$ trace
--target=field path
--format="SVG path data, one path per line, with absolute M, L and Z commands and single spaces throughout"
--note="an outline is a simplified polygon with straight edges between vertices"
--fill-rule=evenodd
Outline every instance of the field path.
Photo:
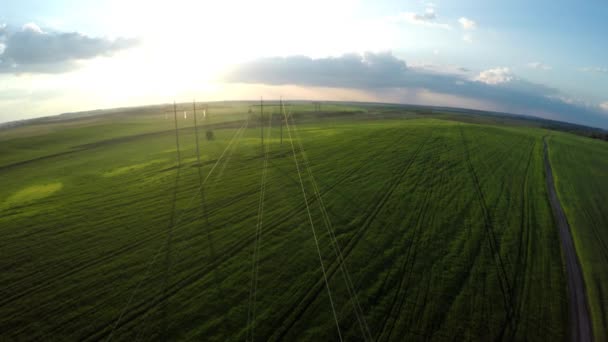
M 558 227 L 564 258 L 565 258 L 569 304 L 570 328 L 572 341 L 592 341 L 592 326 L 586 297 L 585 288 L 582 272 L 571 234 L 569 225 L 565 214 L 557 196 L 550 162 L 548 154 L 548 148 L 546 137 L 544 137 L 544 160 L 547 186 L 549 198 L 556 223 Z

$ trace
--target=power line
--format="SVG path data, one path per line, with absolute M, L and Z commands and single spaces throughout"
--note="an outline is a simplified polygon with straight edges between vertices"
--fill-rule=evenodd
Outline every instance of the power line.
M 238 144 L 232 144 L 233 141 L 238 141 L 242 135 L 242 134 L 246 129 L 248 125 L 248 121 L 246 121 L 244 125 L 240 127 L 232 138 L 229 144 L 224 151 L 230 151 L 224 161 L 220 173 L 215 177 L 216 182 L 221 177 L 226 166 L 229 162 L 231 156 L 236 149 L 235 146 L 238 146 Z M 150 311 L 149 311 L 144 315 L 143 322 L 139 325 L 145 326 L 145 323 L 149 315 Z M 136 337 L 135 342 L 140 341 L 140 336 L 143 330 L 143 327 Z M 196 195 L 196 191 L 195 194 L 191 198 L 187 206 L 185 207 L 189 207 L 193 200 Z M 218 159 L 216 163 L 220 163 L 222 159 Z M 203 183 L 205 186 L 206 182 Z M 179 218 L 178 221 L 179 224 Z M 216 280 L 217 283 L 217 277 Z
M 180 168 L 181 164 L 180 148 L 179 143 L 179 135 L 178 128 L 177 115 L 177 111 L 175 101 L 173 105 L 174 111 L 174 117 L 175 131 L 176 145 L 177 161 L 177 165 L 178 169 Z
M 172 264 L 171 253 L 172 250 L 173 230 L 175 222 L 174 220 L 175 216 L 177 196 L 181 167 L 181 160 L 179 140 L 179 131 L 178 126 L 176 105 L 174 101 L 174 114 L 175 134 L 176 144 L 177 164 L 177 168 L 174 188 L 172 196 L 172 205 L 168 228 L 167 238 L 165 250 L 165 275 L 163 281 L 163 294 L 165 294 L 168 288 L 169 280 L 169 275 Z M 162 311 L 162 333 L 166 334 L 168 327 L 168 303 L 165 301 Z
M 204 188 L 202 174 L 202 167 L 200 158 L 200 154 L 199 141 L 197 120 L 196 113 L 196 103 L 197 102 L 193 101 L 193 108 L 194 128 L 196 144 L 197 169 L 198 173 L 199 183 L 199 190 L 201 201 L 202 210 L 203 210 L 205 218 L 206 228 L 209 229 L 209 217 L 206 202 L 205 190 Z M 214 253 L 212 244 L 210 246 L 210 250 L 213 258 Z
M 247 339 L 249 341 L 254 341 L 255 337 L 255 330 L 257 289 L 259 265 L 259 256 L 261 245 L 261 235 L 263 224 L 264 204 L 266 188 L 267 183 L 266 179 L 268 167 L 268 159 L 270 147 L 270 144 L 267 144 L 264 153 L 264 159 L 262 172 L 262 176 L 260 184 L 260 196 L 258 204 L 258 212 L 253 254 L 252 255 L 252 272 L 250 294 L 248 312 L 248 324 L 250 335 Z M 271 136 L 272 120 L 269 121 L 268 135 L 267 139 L 270 139 Z
M 215 179 L 214 185 L 216 184 L 217 180 L 221 179 L 227 165 L 230 161 L 232 156 L 236 150 L 239 144 L 235 144 L 229 151 L 225 161 L 224 162 L 221 167 L 218 174 Z M 237 139 L 238 140 L 247 129 L 248 128 L 249 120 L 247 120 L 244 128 Z
M 205 229 L 207 233 L 207 236 L 209 248 L 209 252 L 211 260 L 215 260 L 215 250 L 213 241 L 211 233 L 211 228 L 209 222 L 209 216 L 208 209 L 206 201 L 206 193 L 205 188 L 203 183 L 202 172 L 202 166 L 200 158 L 199 140 L 197 119 L 196 112 L 196 103 L 197 102 L 193 101 L 193 108 L 194 128 L 196 144 L 197 162 L 197 167 L 199 183 L 199 189 L 201 205 L 205 221 Z M 216 277 L 216 284 L 217 282 L 217 275 Z
M 345 260 L 340 248 L 330 219 L 315 179 L 311 169 L 308 157 L 298 133 L 294 119 L 291 117 L 294 133 L 302 154 L 307 171 L 311 182 L 313 186 L 314 193 L 320 208 L 324 222 L 328 231 L 328 234 L 338 261 L 339 268 L 343 274 L 349 295 L 354 304 L 354 311 L 363 334 L 366 341 L 372 341 L 373 339 L 365 318 L 357 296 L 355 288 L 351 278 L 345 265 Z
M 196 110 L 196 102 L 197 101 L 193 100 L 193 114 L 194 128 L 196 147 L 197 159 L 198 167 L 199 173 L 198 171 L 199 177 L 199 183 L 202 182 L 202 178 L 200 170 L 201 166 L 200 157 L 199 140 L 198 131 L 197 119 Z
M 168 227 L 167 230 L 167 240 L 165 244 L 165 250 L 167 251 L 165 259 L 165 277 L 163 281 L 163 289 L 166 290 L 168 283 L 168 272 L 171 264 L 170 255 L 170 247 L 173 236 L 175 223 L 175 215 L 177 194 L 181 167 L 181 160 L 179 140 L 179 131 L 177 119 L 177 109 L 174 101 L 173 107 L 175 132 L 176 154 L 176 174 L 175 183 L 173 188 L 172 203 Z M 137 284 L 129 299 L 115 323 L 106 341 L 110 341 L 117 327 L 134 297 L 138 289 L 142 282 L 143 277 Z M 153 259 L 155 261 L 163 247 L 162 245 L 157 251 Z M 145 275 L 147 275 L 149 268 L 146 271 Z
M 112 338 L 114 333 L 121 321 L 144 280 L 147 276 L 151 269 L 153 264 L 155 263 L 164 245 L 161 245 L 156 251 L 154 255 L 150 260 L 146 267 L 146 270 L 134 288 L 130 296 L 114 324 L 106 341 L 110 341 Z M 245 123 L 237 130 L 224 150 L 216 162 L 203 181 L 203 186 L 212 174 L 218 164 L 222 159 L 226 152 L 232 145 L 236 138 L 242 131 L 246 124 Z M 179 224 L 185 213 L 183 210 L 182 213 L 175 221 L 173 233 L 179 229 Z M 191 197 L 186 207 L 190 207 L 200 188 Z M 174 103 L 174 117 L 177 118 L 177 111 Z M 179 131 L 176 128 L 176 138 Z M 175 143 L 179 143 L 178 138 Z M 179 156 L 179 150 L 177 154 Z
M 264 116 L 264 107 L 263 98 L 261 98 L 260 101 L 260 118 L 261 136 L 261 142 L 262 152 L 264 152 L 264 120 L 263 122 Z
M 307 197 L 302 178 L 299 165 L 296 154 L 295 149 L 291 135 L 289 124 L 287 120 L 287 114 L 285 114 L 285 122 L 290 141 L 298 175 L 305 204 L 316 248 L 319 259 L 322 272 L 328 294 L 329 299 L 331 308 L 334 318 L 338 334 L 339 340 L 343 341 L 338 320 L 332 296 L 327 277 L 326 272 L 321 253 L 317 237 L 314 226 L 314 224 L 308 203 Z

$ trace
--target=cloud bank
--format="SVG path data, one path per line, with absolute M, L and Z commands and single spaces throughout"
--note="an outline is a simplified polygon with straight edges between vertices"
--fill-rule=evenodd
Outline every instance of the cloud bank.
M 468 99 L 473 99 L 494 105 L 493 109 L 509 112 L 534 115 L 594 126 L 608 127 L 608 119 L 599 106 L 592 107 L 563 101 L 563 95 L 556 89 L 526 81 L 517 77 L 507 68 L 496 68 L 483 71 L 474 77 L 452 74 L 431 72 L 422 69 L 409 67 L 406 62 L 397 58 L 390 53 L 367 53 L 361 54 L 348 54 L 338 57 L 314 59 L 304 56 L 274 57 L 258 59 L 240 65 L 224 76 L 227 82 L 275 85 L 292 85 L 322 87 L 360 89 L 372 92 L 414 89 Z
M 511 82 L 514 78 L 514 76 L 510 69 L 505 67 L 500 68 L 496 68 L 487 70 L 480 72 L 478 76 L 474 78 L 474 80 L 480 82 L 491 85 L 494 85 Z
M 394 17 L 391 18 L 392 21 L 397 22 L 406 22 L 410 24 L 419 25 L 428 27 L 446 29 L 448 30 L 452 28 L 448 24 L 440 23 L 436 22 L 437 16 L 434 8 L 429 5 L 423 13 L 403 12 Z
M 59 32 L 46 32 L 34 23 L 25 24 L 19 31 L 12 31 L 4 25 L 0 27 L 0 73 L 57 73 L 69 71 L 77 67 L 76 62 L 80 60 L 90 59 L 100 56 L 107 56 L 124 49 L 134 46 L 138 42 L 132 39 L 118 39 L 112 40 L 104 38 L 95 38 L 74 32 L 69 33 Z

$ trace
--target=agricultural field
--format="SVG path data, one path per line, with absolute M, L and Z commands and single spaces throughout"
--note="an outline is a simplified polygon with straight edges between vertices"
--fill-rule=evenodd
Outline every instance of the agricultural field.
M 284 113 L 269 105 L 263 123 L 254 104 L 226 103 L 208 107 L 208 121 L 199 116 L 199 130 L 194 129 L 191 112 L 186 118 L 178 111 L 178 131 L 164 109 L 126 112 L 24 126 L 0 132 L 0 340 L 204 340 L 208 341 L 293 340 L 401 341 L 406 340 L 568 340 L 570 336 L 566 275 L 560 241 L 547 194 L 543 153 L 546 138 L 557 189 L 569 222 L 582 265 L 596 340 L 606 339 L 608 301 L 606 248 L 608 220 L 606 205 L 608 148 L 605 142 L 525 125 L 507 125 L 485 119 L 482 123 L 458 114 L 425 114 L 414 110 L 350 104 L 324 106 L 320 114 L 309 104 L 292 104 Z
M 549 138 L 550 154 L 556 180 L 556 187 L 570 224 L 575 245 L 579 255 L 582 267 L 591 314 L 595 336 L 597 340 L 606 340 L 608 328 L 608 228 L 608 143 L 601 141 L 590 141 L 584 138 L 563 134 L 554 134 Z

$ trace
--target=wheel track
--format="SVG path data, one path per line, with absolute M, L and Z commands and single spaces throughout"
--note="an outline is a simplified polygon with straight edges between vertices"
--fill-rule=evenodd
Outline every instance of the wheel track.
M 316 181 L 311 169 L 310 163 L 306 152 L 303 146 L 302 140 L 297 130 L 297 128 L 292 116 L 292 124 L 294 128 L 295 135 L 304 160 L 304 166 L 309 176 L 310 181 L 313 186 L 313 192 L 317 200 L 330 240 L 330 242 L 334 250 L 334 253 L 339 263 L 339 267 L 344 279 L 349 297 L 349 301 L 352 302 L 352 307 L 365 341 L 372 341 L 372 339 L 368 324 L 365 319 L 365 315 L 357 295 L 357 292 L 347 269 L 345 263 L 339 244 L 335 235 L 334 228 L 321 195 Z M 341 197 L 343 195 L 338 192 Z
M 116 250 L 98 258 L 96 258 L 90 262 L 81 264 L 70 270 L 62 274 L 53 277 L 53 281 L 61 280 L 89 268 L 97 266 L 123 254 L 130 252 L 166 234 L 166 231 L 162 231 L 151 235 L 146 235 L 146 237 L 132 244 L 121 247 Z M 44 278 L 39 280 L 39 285 L 0 301 L 0 306 L 5 306 L 19 299 L 49 287 L 54 283 L 45 282 Z M 257 193 L 257 190 L 252 190 L 233 197 L 216 206 L 217 208 L 212 211 L 210 209 L 210 215 L 212 215 L 223 208 L 237 203 L 250 195 Z M 181 227 L 185 226 L 198 220 L 196 219 L 189 221 L 182 221 Z M 23 279 L 17 284 L 12 287 L 16 287 L 23 282 L 26 282 L 27 279 Z M 185 211 L 183 212 L 187 213 L 190 211 Z
M 129 245 L 101 258 L 97 259 L 93 262 L 83 265 L 77 269 L 74 269 L 66 273 L 59 279 L 63 279 L 88 268 L 101 264 L 119 255 L 130 251 L 154 239 L 154 237 L 150 238 L 132 245 Z M 322 190 L 323 195 L 331 191 L 331 190 L 364 167 L 368 161 L 365 161 L 356 167 L 346 172 L 333 184 L 323 191 Z M 232 244 L 224 254 L 231 255 L 245 247 L 250 240 L 245 240 Z M 393 142 L 388 145 L 378 153 L 373 156 L 370 160 L 374 160 L 386 152 L 385 151 L 401 142 L 404 138 L 404 136 L 400 136 Z M 36 291 L 51 286 L 47 284 L 42 284 L 34 289 L 28 290 L 27 293 L 23 293 L 18 297 L 20 298 Z M 235 195 L 230 203 L 235 203 L 246 197 L 246 194 Z M 304 210 L 304 206 L 302 204 L 300 207 L 292 211 L 289 215 L 295 215 Z M 273 229 L 280 225 L 283 222 L 278 222 Z M 167 232 L 161 232 L 156 235 L 161 236 Z M 225 206 L 225 202 L 223 205 L 218 205 L 219 209 L 218 210 Z M 170 292 L 167 297 L 172 297 L 173 292 Z M 251 193 L 257 193 L 257 189 L 249 192 Z M 213 269 L 218 266 L 214 264 L 212 268 Z M 204 274 L 207 272 L 199 272 L 199 274 Z M 13 298 L 15 300 L 19 298 Z
M 218 258 L 216 261 L 192 275 L 175 283 L 167 293 L 167 298 L 157 298 L 137 306 L 137 312 L 132 312 L 123 319 L 123 323 L 117 328 L 119 328 L 134 320 L 140 315 L 157 306 L 159 302 L 173 296 L 182 289 L 195 282 L 223 263 L 233 258 L 238 253 L 255 240 L 255 234 L 245 239 L 233 243 L 222 255 L 227 256 L 227 259 Z M 344 173 L 336 182 L 326 189 L 321 192 L 321 196 L 325 195 L 337 186 L 364 167 L 372 160 L 376 159 L 390 148 L 396 145 L 404 139 L 404 136 L 399 136 L 394 142 L 382 150 L 371 159 L 363 162 L 358 166 Z M 302 204 L 283 216 L 270 222 L 267 227 L 263 231 L 264 235 L 270 233 L 279 227 L 291 217 L 300 213 L 303 213 L 306 205 Z M 104 327 L 98 329 L 88 335 L 85 339 L 100 339 L 103 334 L 103 330 L 107 329 L 111 322 Z M 315 203 L 316 199 L 311 197 L 309 204 Z
M 530 216 L 532 212 L 530 207 L 531 205 L 528 194 L 528 184 L 530 167 L 536 147 L 536 141 L 534 140 L 529 154 L 524 172 L 524 177 L 521 188 L 521 211 L 520 224 L 519 241 L 517 259 L 515 265 L 514 282 L 511 297 L 514 302 L 515 308 L 513 320 L 513 324 L 510 335 L 509 340 L 515 340 L 523 309 L 524 299 L 519 297 L 524 295 L 524 291 L 526 287 L 525 276 L 527 272 L 528 262 L 528 253 L 530 241 Z M 504 324 L 501 335 L 503 337 L 508 324 Z M 520 276 L 524 276 L 524 281 L 521 282 Z
M 406 267 L 404 266 L 399 274 L 405 274 L 405 277 L 401 276 L 401 281 L 399 282 L 398 291 L 403 292 L 396 312 L 395 317 L 390 327 L 386 341 L 390 341 L 401 314 L 406 301 L 406 293 L 411 283 L 414 266 L 417 254 L 420 247 L 420 235 L 419 233 L 416 239 L 413 243 L 414 252 L 410 268 L 406 271 Z M 430 200 L 433 196 L 435 187 L 432 187 L 425 198 L 425 201 L 419 213 L 416 227 L 419 232 L 422 227 L 422 222 L 426 222 L 431 204 Z M 424 303 L 426 303 L 426 299 L 428 294 L 430 281 L 431 277 L 429 277 L 425 291 Z M 414 303 L 417 303 L 421 288 L 418 287 Z M 408 322 L 408 326 L 411 326 L 412 314 L 414 313 L 410 311 Z M 401 291 L 403 281 L 404 277 L 405 279 L 407 285 L 403 291 Z M 444 174 L 441 174 L 439 184 L 443 184 Z M 443 194 L 443 187 L 440 187 L 439 195 Z M 408 249 L 408 257 L 412 248 L 412 244 Z M 394 301 L 391 305 L 391 312 L 394 305 Z M 430 222 L 433 222 L 433 217 L 430 217 Z M 409 328 L 407 332 L 412 332 Z
M 133 244 L 123 246 L 112 252 L 87 263 L 86 262 L 60 275 L 54 276 L 53 280 L 60 280 L 86 269 L 90 267 L 99 265 L 119 255 L 130 251 L 142 245 L 166 234 L 166 230 L 151 234 L 146 234 L 145 238 Z M 49 283 L 43 282 L 45 279 L 40 279 L 40 284 L 21 293 L 10 297 L 0 302 L 1 307 L 30 294 L 52 285 Z M 234 196 L 233 199 L 225 202 L 216 206 L 218 211 L 224 207 L 235 203 L 243 198 L 243 194 L 239 194 L 238 196 Z M 22 281 L 12 287 L 17 287 L 21 282 L 25 282 L 28 278 L 21 278 Z M 182 217 L 191 210 L 187 209 L 182 211 Z M 250 193 L 255 193 L 257 190 L 251 190 Z M 199 209 L 194 208 L 190 211 L 195 211 Z M 238 135 L 237 131 L 234 137 Z M 186 226 L 183 223 L 181 227 Z
M 476 244 L 472 245 L 476 249 L 470 249 L 466 251 L 467 266 L 463 270 L 463 275 L 458 287 L 455 288 L 454 293 L 458 294 L 462 292 L 470 278 L 472 273 L 473 273 L 475 261 L 479 256 L 482 251 L 482 244 Z M 446 317 L 448 313 L 448 309 L 453 305 L 457 297 L 456 295 L 452 297 L 448 296 L 449 300 L 446 306 L 446 310 L 440 312 L 434 322 L 434 327 L 441 327 L 445 322 Z M 471 242 L 473 241 L 473 234 L 470 224 L 465 233 L 465 240 Z M 462 208 L 461 214 L 470 211 L 474 201 L 470 200 L 467 205 Z M 443 335 L 445 340 L 451 339 L 455 336 L 448 336 L 443 333 L 438 333 L 437 330 L 428 333 L 432 336 L 435 335 Z M 451 154 L 456 152 L 444 143 L 444 147 L 447 152 Z M 472 301 L 475 297 L 470 295 L 469 308 L 474 308 Z M 445 193 L 445 185 L 442 189 L 441 194 Z M 472 311 L 469 311 L 469 317 L 473 317 Z M 461 145 L 462 149 L 461 153 L 464 153 L 464 146 Z M 466 166 L 463 166 L 463 170 L 466 170 Z
M 492 221 L 490 213 L 487 207 L 485 198 L 483 194 L 479 180 L 471 161 L 469 153 L 468 143 L 466 141 L 462 127 L 463 126 L 459 126 L 462 139 L 464 146 L 466 163 L 472 178 L 474 187 L 482 210 L 482 214 L 484 221 L 484 226 L 486 231 L 491 254 L 497 270 L 498 272 L 498 277 L 505 307 L 506 313 L 506 320 L 510 322 L 513 316 L 512 299 L 510 298 L 511 288 L 506 270 L 500 254 L 500 250 L 497 244 Z
M 387 335 L 384 340 L 389 341 L 400 316 L 406 297 L 409 288 L 410 280 L 416 258 L 417 250 L 417 245 L 419 242 L 420 236 L 417 232 L 421 229 L 420 224 L 416 224 L 413 234 L 411 243 L 408 246 L 405 259 L 401 266 L 398 274 L 400 275 L 397 286 L 397 290 L 391 303 L 386 318 L 381 325 L 379 331 L 380 334 L 377 339 L 378 341 L 383 340 L 384 332 L 389 321 L 393 321 L 389 325 Z M 429 205 L 429 199 L 432 195 L 432 187 L 425 197 L 423 205 L 418 214 L 417 222 L 421 222 L 425 218 Z M 409 270 L 407 266 L 411 262 L 411 265 Z M 412 249 L 414 249 L 413 255 L 411 259 Z M 407 285 L 403 288 L 404 281 Z M 394 315 L 393 312 L 396 307 Z
M 419 210 L 411 240 L 411 243 L 409 244 L 405 253 L 406 257 L 400 267 L 399 266 L 397 289 L 386 315 L 380 326 L 376 340 L 381 341 L 385 333 L 386 327 L 389 321 L 393 321 L 388 330 L 388 335 L 385 340 L 390 340 L 394 327 L 399 318 L 400 313 L 404 304 L 405 298 L 404 290 L 406 291 L 409 286 L 409 280 L 415 259 L 417 247 L 420 237 L 418 233 L 421 228 L 421 223 L 424 219 L 430 205 L 429 199 L 432 195 L 434 189 L 432 188 L 426 192 L 422 205 Z M 403 283 L 407 279 L 408 286 L 404 289 L 403 288 Z M 412 265 L 407 273 L 407 265 L 411 262 Z M 412 259 L 410 259 L 412 249 L 414 249 L 414 255 Z M 395 314 L 392 314 L 396 306 L 397 310 Z M 415 185 L 415 188 L 418 184 L 418 181 Z
M 418 147 L 412 156 L 406 163 L 400 174 L 389 184 L 387 189 L 382 197 L 372 209 L 370 214 L 355 234 L 347 243 L 343 250 L 344 260 L 348 257 L 367 229 L 375 219 L 407 172 L 420 151 L 430 137 L 430 134 Z M 283 340 L 287 334 L 295 324 L 302 316 L 323 290 L 323 279 L 318 279 L 313 287 L 307 291 L 295 305 L 286 310 L 285 317 L 288 322 L 279 322 L 276 324 L 275 333 L 268 339 L 273 340 Z M 328 279 L 331 279 L 338 269 L 337 260 L 334 260 L 327 270 Z

